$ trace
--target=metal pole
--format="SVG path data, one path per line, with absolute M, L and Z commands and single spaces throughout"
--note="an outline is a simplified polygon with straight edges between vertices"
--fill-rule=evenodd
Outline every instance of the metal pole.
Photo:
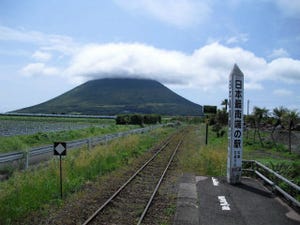
M 247 103 L 247 116 L 249 116 L 249 111 L 250 101 L 248 98 Z M 249 133 L 248 127 L 246 130 L 246 139 L 248 139 Z
M 250 100 L 247 100 L 247 115 L 249 115 L 249 112 Z
M 91 138 L 88 138 L 88 151 L 91 151 Z
M 208 142 L 208 121 L 206 124 L 206 134 L 205 143 L 207 146 Z
M 60 156 L 60 186 L 61 200 L 63 197 L 63 193 L 62 190 L 63 192 L 62 187 L 62 163 L 61 154 Z
M 30 152 L 28 150 L 24 153 L 25 157 L 25 170 L 27 170 L 29 166 L 29 156 Z

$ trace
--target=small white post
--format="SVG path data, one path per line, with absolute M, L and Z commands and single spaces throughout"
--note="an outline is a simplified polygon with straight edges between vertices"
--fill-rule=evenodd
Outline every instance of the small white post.
M 30 153 L 27 149 L 24 153 L 25 161 L 25 170 L 27 170 L 29 166 L 29 161 Z
M 91 142 L 92 142 L 91 138 L 88 138 L 88 151 L 91 151 Z

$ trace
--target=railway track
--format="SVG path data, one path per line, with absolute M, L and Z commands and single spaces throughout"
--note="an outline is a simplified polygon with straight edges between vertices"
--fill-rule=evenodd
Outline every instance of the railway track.
M 166 141 L 153 155 L 147 162 L 143 165 L 103 204 L 83 223 L 83 225 L 98 224 L 142 224 L 143 220 L 146 216 L 148 211 L 163 180 L 183 140 L 183 132 L 178 132 Z

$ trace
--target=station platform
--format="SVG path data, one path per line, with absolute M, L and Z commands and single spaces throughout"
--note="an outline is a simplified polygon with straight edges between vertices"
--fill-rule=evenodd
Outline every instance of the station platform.
M 225 177 L 216 177 L 196 176 L 189 174 L 185 174 L 180 180 L 176 212 L 175 216 L 174 225 L 254 225 L 300 225 L 300 215 L 265 187 L 258 181 L 252 178 L 243 177 L 241 184 L 235 185 L 228 184 Z

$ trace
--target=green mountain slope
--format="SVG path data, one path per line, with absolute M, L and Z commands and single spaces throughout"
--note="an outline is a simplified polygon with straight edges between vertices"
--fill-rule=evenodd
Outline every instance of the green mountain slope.
M 114 115 L 126 113 L 142 113 L 147 114 L 154 113 L 164 115 L 202 115 L 202 106 L 191 102 L 178 95 L 158 82 L 153 80 L 139 79 L 111 78 L 103 79 L 89 81 L 55 98 L 43 103 L 16 111 L 19 113 L 45 113 L 49 114 L 54 113 L 98 115 Z

